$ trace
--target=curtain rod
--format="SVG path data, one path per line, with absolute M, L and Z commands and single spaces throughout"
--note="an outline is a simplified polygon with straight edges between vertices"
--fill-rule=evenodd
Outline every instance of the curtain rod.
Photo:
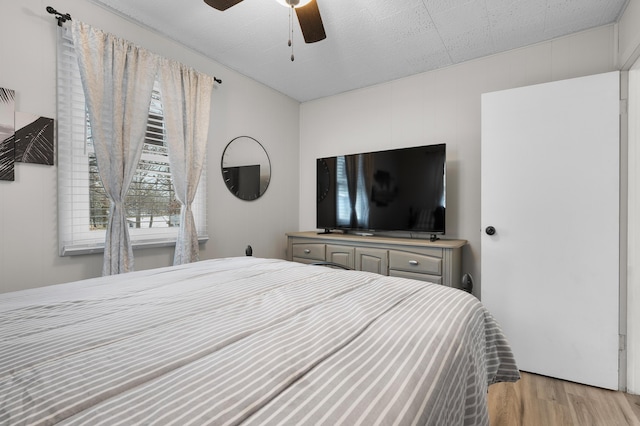
M 46 10 L 49 14 L 53 14 L 58 21 L 58 26 L 60 26 L 67 21 L 71 21 L 72 19 L 70 14 L 66 13 L 61 13 L 57 11 L 52 7 L 47 5 Z M 222 80 L 214 76 L 213 78 L 216 83 L 221 84 L 222 84 Z

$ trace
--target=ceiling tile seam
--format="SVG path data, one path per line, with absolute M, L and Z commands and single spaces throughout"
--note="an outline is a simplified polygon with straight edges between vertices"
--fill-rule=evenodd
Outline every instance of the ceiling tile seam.
M 452 64 L 456 63 L 452 58 L 450 54 L 449 50 L 441 34 L 440 35 L 440 30 L 438 27 L 438 25 L 433 18 L 425 2 L 425 0 L 421 0 L 422 3 L 429 18 L 433 23 L 436 33 L 437 33 L 441 43 L 444 48 L 450 63 Z

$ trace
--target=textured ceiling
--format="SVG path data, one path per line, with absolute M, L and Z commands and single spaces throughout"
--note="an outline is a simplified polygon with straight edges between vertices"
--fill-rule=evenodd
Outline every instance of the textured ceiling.
M 328 39 L 312 44 L 305 44 L 296 21 L 293 42 L 295 61 L 290 61 L 291 49 L 286 45 L 289 38 L 289 11 L 274 0 L 245 0 L 222 13 L 206 5 L 203 0 L 92 0 L 191 48 L 224 65 L 291 97 L 302 102 L 404 77 L 561 36 L 618 21 L 628 0 L 317 0 Z

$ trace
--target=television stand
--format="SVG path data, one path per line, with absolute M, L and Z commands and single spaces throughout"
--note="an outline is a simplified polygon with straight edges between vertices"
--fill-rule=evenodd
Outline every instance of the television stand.
M 303 263 L 330 262 L 341 264 L 351 269 L 377 273 L 383 275 L 402 277 L 432 282 L 460 289 L 462 277 L 462 249 L 468 242 L 464 240 L 444 240 L 430 241 L 426 239 L 418 239 L 372 236 L 365 237 L 351 234 L 333 233 L 327 234 L 311 231 L 287 233 L 287 260 Z
M 439 240 L 440 238 L 435 235 L 436 234 L 431 234 L 430 238 L 429 239 L 430 242 L 434 242 Z

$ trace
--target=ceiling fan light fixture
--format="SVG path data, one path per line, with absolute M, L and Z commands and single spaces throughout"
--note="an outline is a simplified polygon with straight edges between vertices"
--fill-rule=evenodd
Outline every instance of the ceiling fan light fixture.
M 275 0 L 279 3 L 289 9 L 289 33 L 293 35 L 293 19 L 294 9 L 305 43 L 314 43 L 325 39 L 326 35 L 317 2 L 319 0 Z M 244 0 L 204 0 L 205 3 L 217 10 L 223 11 L 243 1 Z M 288 44 L 291 46 L 293 36 Z
M 310 0 L 276 0 L 278 3 L 286 7 L 291 8 L 291 7 L 296 8 L 302 7 L 306 5 L 312 1 Z

